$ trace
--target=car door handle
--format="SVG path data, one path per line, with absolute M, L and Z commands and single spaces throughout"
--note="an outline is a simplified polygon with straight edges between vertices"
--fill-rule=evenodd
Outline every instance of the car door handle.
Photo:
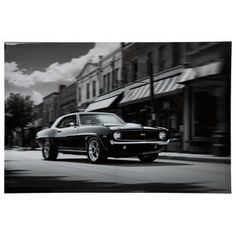
M 58 133 L 63 132 L 61 130 L 57 130 Z

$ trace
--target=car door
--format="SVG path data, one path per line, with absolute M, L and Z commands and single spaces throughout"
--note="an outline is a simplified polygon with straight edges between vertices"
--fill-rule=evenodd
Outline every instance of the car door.
M 74 150 L 78 149 L 77 140 L 78 129 L 78 125 L 76 115 L 71 115 L 64 117 L 58 124 L 56 127 L 55 144 L 59 149 Z

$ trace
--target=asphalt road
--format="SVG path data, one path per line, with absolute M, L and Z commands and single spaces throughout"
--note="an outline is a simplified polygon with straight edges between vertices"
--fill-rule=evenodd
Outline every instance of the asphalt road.
M 200 193 L 231 193 L 230 164 L 173 160 L 157 159 L 154 163 L 143 164 L 136 158 L 111 159 L 105 164 L 90 164 L 85 156 L 66 155 L 59 154 L 57 161 L 44 161 L 40 151 L 27 151 L 5 150 L 5 193 L 31 193 L 54 192 L 182 192 L 191 193 L 195 192 Z

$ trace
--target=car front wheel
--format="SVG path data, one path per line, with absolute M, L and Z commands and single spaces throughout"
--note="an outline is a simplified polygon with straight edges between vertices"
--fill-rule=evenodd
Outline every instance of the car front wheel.
M 151 155 L 146 155 L 138 156 L 139 160 L 144 163 L 147 163 L 152 162 L 157 159 L 158 155 L 159 154 L 149 154 Z
M 50 142 L 51 141 L 47 140 L 43 143 L 43 146 L 42 150 L 43 156 L 45 160 L 55 160 L 57 158 L 58 154 L 58 152 L 56 148 L 54 147 L 53 146 Z
M 100 163 L 105 161 L 107 157 L 104 149 L 97 138 L 91 138 L 88 143 L 87 148 L 87 153 L 89 161 L 93 163 Z

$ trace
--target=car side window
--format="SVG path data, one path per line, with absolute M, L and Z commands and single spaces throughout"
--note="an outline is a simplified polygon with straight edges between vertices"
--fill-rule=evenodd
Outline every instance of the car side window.
M 76 117 L 76 115 L 70 115 L 72 116 L 68 116 L 64 118 L 60 121 L 56 127 L 59 128 L 63 128 L 70 127 L 71 125 L 71 123 L 77 124 Z

